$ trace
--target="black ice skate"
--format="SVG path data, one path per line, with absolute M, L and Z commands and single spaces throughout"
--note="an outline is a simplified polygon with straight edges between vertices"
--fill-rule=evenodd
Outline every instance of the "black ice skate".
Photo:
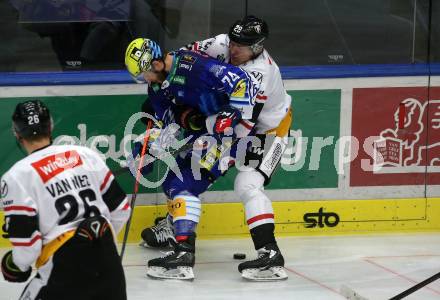
M 173 239 L 174 241 L 174 236 L 173 227 L 169 217 L 168 216 L 161 220 L 155 225 L 151 227 L 144 229 L 141 234 L 142 240 L 140 245 L 147 248 L 165 248 L 169 247 L 168 239 Z
M 284 268 L 284 259 L 277 245 L 275 244 L 269 244 L 264 247 L 257 250 L 258 254 L 258 258 L 254 260 L 244 262 L 238 265 L 238 270 L 242 273 L 242 277 L 248 280 L 255 281 L 266 281 L 283 280 L 288 278 L 287 274 Z
M 160 279 L 170 279 L 189 280 L 193 280 L 194 278 L 193 268 L 195 263 L 195 235 L 191 235 L 187 241 L 177 243 L 173 240 L 169 240 L 173 247 L 173 250 L 166 253 L 165 256 L 148 261 L 148 266 L 147 275 L 150 277 Z

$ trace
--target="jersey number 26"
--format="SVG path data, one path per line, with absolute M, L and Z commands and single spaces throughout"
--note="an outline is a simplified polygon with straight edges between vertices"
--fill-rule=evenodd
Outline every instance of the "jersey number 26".
M 96 196 L 95 192 L 91 189 L 82 190 L 78 193 L 81 200 L 77 200 L 77 198 L 70 194 L 63 196 L 59 198 L 55 201 L 55 207 L 61 218 L 58 223 L 58 225 L 63 225 L 73 221 L 79 217 L 79 207 L 82 202 L 84 205 L 84 218 L 87 218 L 95 216 L 100 215 L 99 208 L 88 202 L 92 202 L 96 200 Z

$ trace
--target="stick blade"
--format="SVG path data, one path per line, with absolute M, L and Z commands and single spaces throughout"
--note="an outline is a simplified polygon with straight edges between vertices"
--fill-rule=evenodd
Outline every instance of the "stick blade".
M 345 285 L 341 285 L 340 290 L 341 295 L 343 295 L 346 299 L 353 300 L 370 300 L 360 295 L 357 292 Z

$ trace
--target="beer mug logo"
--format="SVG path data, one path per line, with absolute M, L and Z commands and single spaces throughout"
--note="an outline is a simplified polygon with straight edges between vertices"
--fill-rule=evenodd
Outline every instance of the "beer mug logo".
M 399 169 L 405 169 L 411 167 L 412 172 L 418 172 L 416 167 L 420 165 L 420 172 L 425 172 L 424 166 L 440 166 L 440 100 L 433 100 L 422 103 L 418 100 L 413 98 L 409 98 L 402 101 L 396 109 L 394 113 L 394 118 L 395 124 L 394 128 L 387 128 L 380 132 L 380 139 L 374 142 L 374 159 L 375 169 L 379 171 L 384 167 L 389 169 L 393 167 L 397 173 Z

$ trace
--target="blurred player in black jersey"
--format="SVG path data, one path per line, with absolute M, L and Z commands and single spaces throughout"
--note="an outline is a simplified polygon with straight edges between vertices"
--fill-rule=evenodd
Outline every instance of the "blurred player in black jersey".
M 19 299 L 34 300 L 90 300 L 94 299 L 119 300 L 127 300 L 125 278 L 116 246 L 116 235 L 121 229 L 129 217 L 130 208 L 127 198 L 103 160 L 94 152 L 86 147 L 66 145 L 51 145 L 52 120 L 48 108 L 38 99 L 17 104 L 12 118 L 14 134 L 19 144 L 29 155 L 18 162 L 1 178 L 2 201 L 5 215 L 3 230 L 14 248 L 5 254 L 1 262 L 1 269 L 4 279 L 11 282 L 26 282 L 31 275 L 34 262 L 38 273 L 30 280 Z

